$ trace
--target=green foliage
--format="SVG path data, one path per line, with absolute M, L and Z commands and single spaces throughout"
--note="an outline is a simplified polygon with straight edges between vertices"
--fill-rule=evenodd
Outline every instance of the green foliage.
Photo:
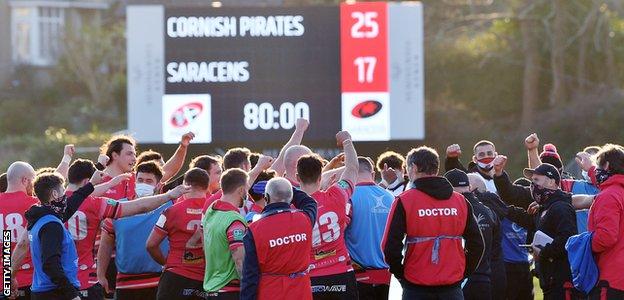
M 13 162 L 19 160 L 30 162 L 35 168 L 46 167 L 56 167 L 62 158 L 64 145 L 69 144 L 75 144 L 77 147 L 77 153 L 74 158 L 88 158 L 93 160 L 97 160 L 98 150 L 99 146 L 110 137 L 110 133 L 101 131 L 95 127 L 88 132 L 80 134 L 70 134 L 66 129 L 50 127 L 41 134 L 11 135 L 7 136 L 0 140 L 0 149 L 4 150 L 0 153 L 0 173 L 5 171 L 8 166 Z

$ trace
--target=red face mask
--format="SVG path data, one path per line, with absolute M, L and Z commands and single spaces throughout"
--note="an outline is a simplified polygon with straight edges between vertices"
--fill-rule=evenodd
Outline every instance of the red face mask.
M 484 158 L 477 160 L 477 164 L 479 168 L 487 172 L 488 171 L 490 171 L 493 167 L 492 163 L 494 159 L 494 157 L 488 157 Z

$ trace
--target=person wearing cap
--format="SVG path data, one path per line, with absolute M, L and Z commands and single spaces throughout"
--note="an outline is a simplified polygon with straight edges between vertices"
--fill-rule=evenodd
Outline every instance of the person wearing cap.
M 400 195 L 392 204 L 382 244 L 382 248 L 391 273 L 400 281 L 403 289 L 403 299 L 464 299 L 460 283 L 477 269 L 484 252 L 484 241 L 473 213 L 472 205 L 461 194 L 454 192 L 450 183 L 443 177 L 438 176 L 440 162 L 438 154 L 434 149 L 424 146 L 410 151 L 407 156 L 407 170 L 410 181 L 414 186 Z
M 311 258 L 309 254 L 311 250 L 313 237 L 312 230 L 316 221 L 317 209 L 317 204 L 315 200 L 304 192 L 293 188 L 288 180 L 282 177 L 270 179 L 266 185 L 265 196 L 267 203 L 258 219 L 251 224 L 243 239 L 245 256 L 243 264 L 240 299 L 284 299 L 296 296 L 299 300 L 312 299 L 312 291 L 310 277 L 308 271 Z
M 477 189 L 471 186 L 469 177 L 465 172 L 458 169 L 454 169 L 445 173 L 444 177 L 451 183 L 454 191 L 463 195 L 472 205 L 479 228 L 484 239 L 485 247 L 483 258 L 475 271 L 468 279 L 463 288 L 464 299 L 468 300 L 473 299 L 493 299 L 493 293 L 491 275 L 492 277 L 492 264 L 493 250 L 498 248 L 500 256 L 500 231 L 498 218 L 492 210 L 479 201 L 476 194 L 472 191 Z
M 529 168 L 533 168 L 542 163 L 548 163 L 556 167 L 561 175 L 561 187 L 563 191 L 569 192 L 575 195 L 579 194 L 590 195 L 596 195 L 599 191 L 592 179 L 595 175 L 596 166 L 591 161 L 590 154 L 585 152 L 579 152 L 576 156 L 576 161 L 584 173 L 586 178 L 582 180 L 574 179 L 571 175 L 564 171 L 563 163 L 555 145 L 550 143 L 543 145 L 543 151 L 538 154 L 539 140 L 538 135 L 534 133 L 525 138 L 525 146 L 527 150 L 529 161 Z M 585 213 L 584 217 L 587 217 Z
M 534 246 L 534 256 L 538 262 L 537 266 L 540 286 L 544 294 L 544 299 L 566 299 L 565 282 L 571 282 L 571 272 L 565 248 L 565 244 L 570 236 L 577 234 L 577 230 L 575 210 L 571 203 L 571 195 L 561 190 L 560 185 L 561 178 L 557 168 L 550 164 L 543 163 L 534 169 L 524 169 L 524 176 L 531 179 L 531 186 L 527 189 L 535 202 L 539 203 L 539 208 L 536 214 L 530 215 L 526 209 L 510 205 L 507 211 L 507 218 L 530 231 L 540 231 L 552 238 L 552 242 L 542 246 Z
M 255 220 L 253 218 L 261 213 L 267 203 L 265 196 L 265 191 L 266 185 L 270 179 L 275 178 L 275 172 L 271 170 L 269 171 L 264 171 L 260 173 L 249 190 L 248 192 L 250 199 L 248 200 L 253 200 L 253 205 L 252 203 L 245 217 L 246 222 L 250 223 Z

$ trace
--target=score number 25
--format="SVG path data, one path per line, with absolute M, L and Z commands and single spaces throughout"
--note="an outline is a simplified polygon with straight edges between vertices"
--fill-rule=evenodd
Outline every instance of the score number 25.
M 378 12 L 356 12 L 351 12 L 351 17 L 356 20 L 355 24 L 351 27 L 351 37 L 355 39 L 372 38 L 376 38 L 379 33 L 379 26 L 376 20 L 378 16 Z M 358 83 L 369 83 L 373 82 L 374 78 L 373 76 L 377 60 L 377 58 L 373 56 L 362 56 L 354 59 L 354 64 L 357 68 L 358 78 Z

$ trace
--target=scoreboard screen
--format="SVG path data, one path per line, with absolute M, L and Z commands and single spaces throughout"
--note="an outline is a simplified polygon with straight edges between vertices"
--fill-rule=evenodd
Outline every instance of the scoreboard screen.
M 395 3 L 368 2 L 335 6 L 301 7 L 188 7 L 152 5 L 127 6 L 128 94 L 128 112 L 129 132 L 145 143 L 177 143 L 184 132 L 194 131 L 198 143 L 282 142 L 290 136 L 297 118 L 308 118 L 312 125 L 306 135 L 306 140 L 331 140 L 334 133 L 342 129 L 349 130 L 356 141 L 378 141 L 424 139 L 424 110 L 422 34 L 422 6 L 418 2 Z

